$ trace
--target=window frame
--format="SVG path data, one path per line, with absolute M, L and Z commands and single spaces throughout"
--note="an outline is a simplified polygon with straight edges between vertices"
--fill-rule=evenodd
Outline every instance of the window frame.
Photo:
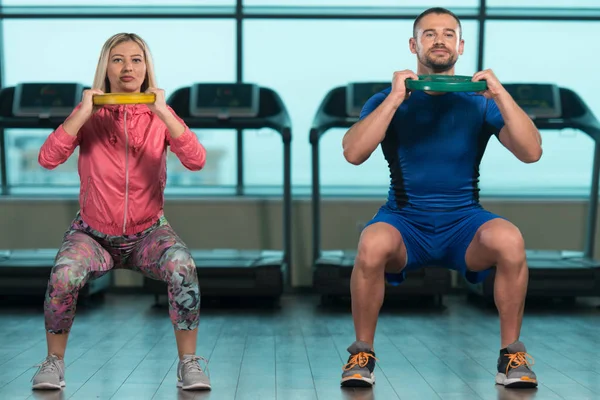
M 103 8 L 78 6 L 66 7 L 57 6 L 35 7 L 20 7 L 3 5 L 0 0 L 0 24 L 9 19 L 44 18 L 48 19 L 65 18 L 79 19 L 96 18 L 131 18 L 131 14 L 139 18 L 164 19 L 168 18 L 187 19 L 235 19 L 236 31 L 235 57 L 236 67 L 236 81 L 243 81 L 244 60 L 243 55 L 243 43 L 244 39 L 243 26 L 244 21 L 257 18 L 266 19 L 363 19 L 373 20 L 386 19 L 402 20 L 414 19 L 415 8 L 405 7 L 394 7 L 391 13 L 389 7 L 375 7 L 371 13 L 357 12 L 356 7 L 336 7 L 325 12 L 317 7 L 307 7 L 300 9 L 286 9 L 262 11 L 250 6 L 246 7 L 243 0 L 234 0 L 234 6 L 228 7 L 210 6 L 206 7 L 182 6 L 157 7 L 117 6 Z M 600 8 L 587 10 L 586 12 L 565 12 L 561 9 L 540 7 L 530 8 L 517 7 L 500 9 L 486 5 L 486 0 L 479 0 L 476 8 L 450 8 L 457 13 L 462 20 L 478 21 L 477 70 L 484 69 L 486 29 L 486 22 L 502 20 L 531 21 L 547 20 L 556 21 L 600 21 Z M 0 129 L 0 193 L 5 196 L 10 194 L 7 184 L 7 162 L 4 132 Z M 4 83 L 4 36 L 0 28 L 0 88 Z M 243 172 L 238 168 L 235 187 L 244 187 Z M 243 145 L 243 132 L 238 132 L 236 139 L 238 149 Z M 243 151 L 237 151 L 237 164 L 243 165 Z M 305 140 L 303 133 L 299 132 L 294 135 L 294 140 Z M 305 191 L 305 187 L 293 187 L 301 196 Z M 243 195 L 251 192 L 237 190 L 236 195 Z M 580 196 L 559 195 L 562 199 Z M 379 196 L 381 190 L 377 189 L 373 196 Z M 354 189 L 350 188 L 347 195 L 351 196 Z M 345 195 L 336 191 L 335 196 Z M 327 196 L 327 188 L 324 188 L 324 195 Z M 520 197 L 512 194 L 507 197 Z

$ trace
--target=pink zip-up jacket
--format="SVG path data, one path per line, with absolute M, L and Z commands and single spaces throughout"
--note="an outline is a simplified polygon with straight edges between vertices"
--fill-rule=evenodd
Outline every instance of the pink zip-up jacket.
M 80 178 L 80 191 L 79 200 L 81 217 L 92 228 L 105 234 L 113 236 L 131 235 L 140 232 L 154 224 L 163 215 L 164 193 L 166 182 L 166 150 L 168 145 L 187 169 L 194 171 L 202 169 L 206 159 L 206 151 L 195 135 L 170 107 L 168 108 L 185 127 L 185 132 L 176 139 L 172 138 L 164 122 L 145 105 L 114 105 L 102 107 L 86 122 L 75 137 L 68 135 L 62 125 L 52 132 L 40 149 L 39 162 L 42 167 L 52 169 L 65 162 L 79 145 L 78 171 Z M 80 108 L 80 103 L 73 112 Z

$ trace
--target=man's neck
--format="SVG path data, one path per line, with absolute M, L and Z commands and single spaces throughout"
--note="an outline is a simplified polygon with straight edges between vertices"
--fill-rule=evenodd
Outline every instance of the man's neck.
M 419 63 L 417 67 L 417 75 L 454 75 L 455 73 L 455 68 L 453 67 L 448 70 L 440 72 L 436 72 L 431 68 Z
M 454 75 L 455 68 L 453 67 L 448 70 L 441 72 L 434 72 L 431 68 L 419 63 L 417 67 L 417 75 L 421 76 L 422 75 L 450 75 L 450 76 Z M 436 96 L 447 94 L 446 92 L 439 92 L 425 91 L 426 94 Z

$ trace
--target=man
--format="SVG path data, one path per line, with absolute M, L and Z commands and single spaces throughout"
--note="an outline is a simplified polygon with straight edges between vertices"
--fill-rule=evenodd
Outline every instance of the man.
M 374 382 L 373 370 L 376 360 L 373 345 L 379 310 L 383 302 L 386 277 L 390 284 L 401 284 L 405 271 L 436 263 L 457 270 L 473 283 L 483 281 L 492 266 L 496 266 L 495 287 L 495 301 L 500 317 L 501 339 L 497 370 L 496 383 L 509 387 L 536 387 L 537 379 L 529 364 L 525 347 L 519 339 L 528 280 L 524 241 L 519 229 L 505 219 L 486 210 L 479 204 L 478 187 L 479 165 L 489 139 L 493 135 L 522 162 L 531 163 L 538 161 L 542 153 L 540 135 L 534 124 L 503 87 L 490 69 L 474 74 L 472 81 L 486 80 L 488 89 L 483 93 L 443 93 L 407 92 L 405 79 L 419 79 L 418 75 L 440 74 L 453 75 L 455 64 L 464 47 L 460 20 L 451 12 L 442 8 L 432 8 L 422 13 L 414 22 L 413 35 L 409 41 L 410 51 L 417 56 L 417 74 L 409 70 L 394 73 L 391 87 L 375 95 L 367 101 L 361 113 L 360 119 L 345 135 L 343 141 L 344 156 L 348 162 L 358 165 L 366 161 L 380 144 L 390 169 L 391 183 L 387 201 L 362 231 L 351 280 L 352 310 L 357 340 L 348 348 L 350 356 L 342 375 L 342 386 L 371 386 Z

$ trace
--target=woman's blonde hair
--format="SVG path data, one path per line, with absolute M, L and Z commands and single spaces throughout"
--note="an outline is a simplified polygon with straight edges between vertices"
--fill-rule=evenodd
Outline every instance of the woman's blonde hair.
M 139 35 L 132 33 L 118 33 L 109 38 L 104 44 L 100 55 L 93 83 L 93 89 L 99 89 L 106 93 L 111 92 L 110 83 L 107 76 L 107 71 L 110 53 L 113 48 L 123 42 L 132 41 L 139 45 L 143 52 L 143 56 L 146 64 L 146 76 L 141 87 L 141 93 L 151 87 L 157 87 L 153 62 L 149 48 L 145 41 Z

